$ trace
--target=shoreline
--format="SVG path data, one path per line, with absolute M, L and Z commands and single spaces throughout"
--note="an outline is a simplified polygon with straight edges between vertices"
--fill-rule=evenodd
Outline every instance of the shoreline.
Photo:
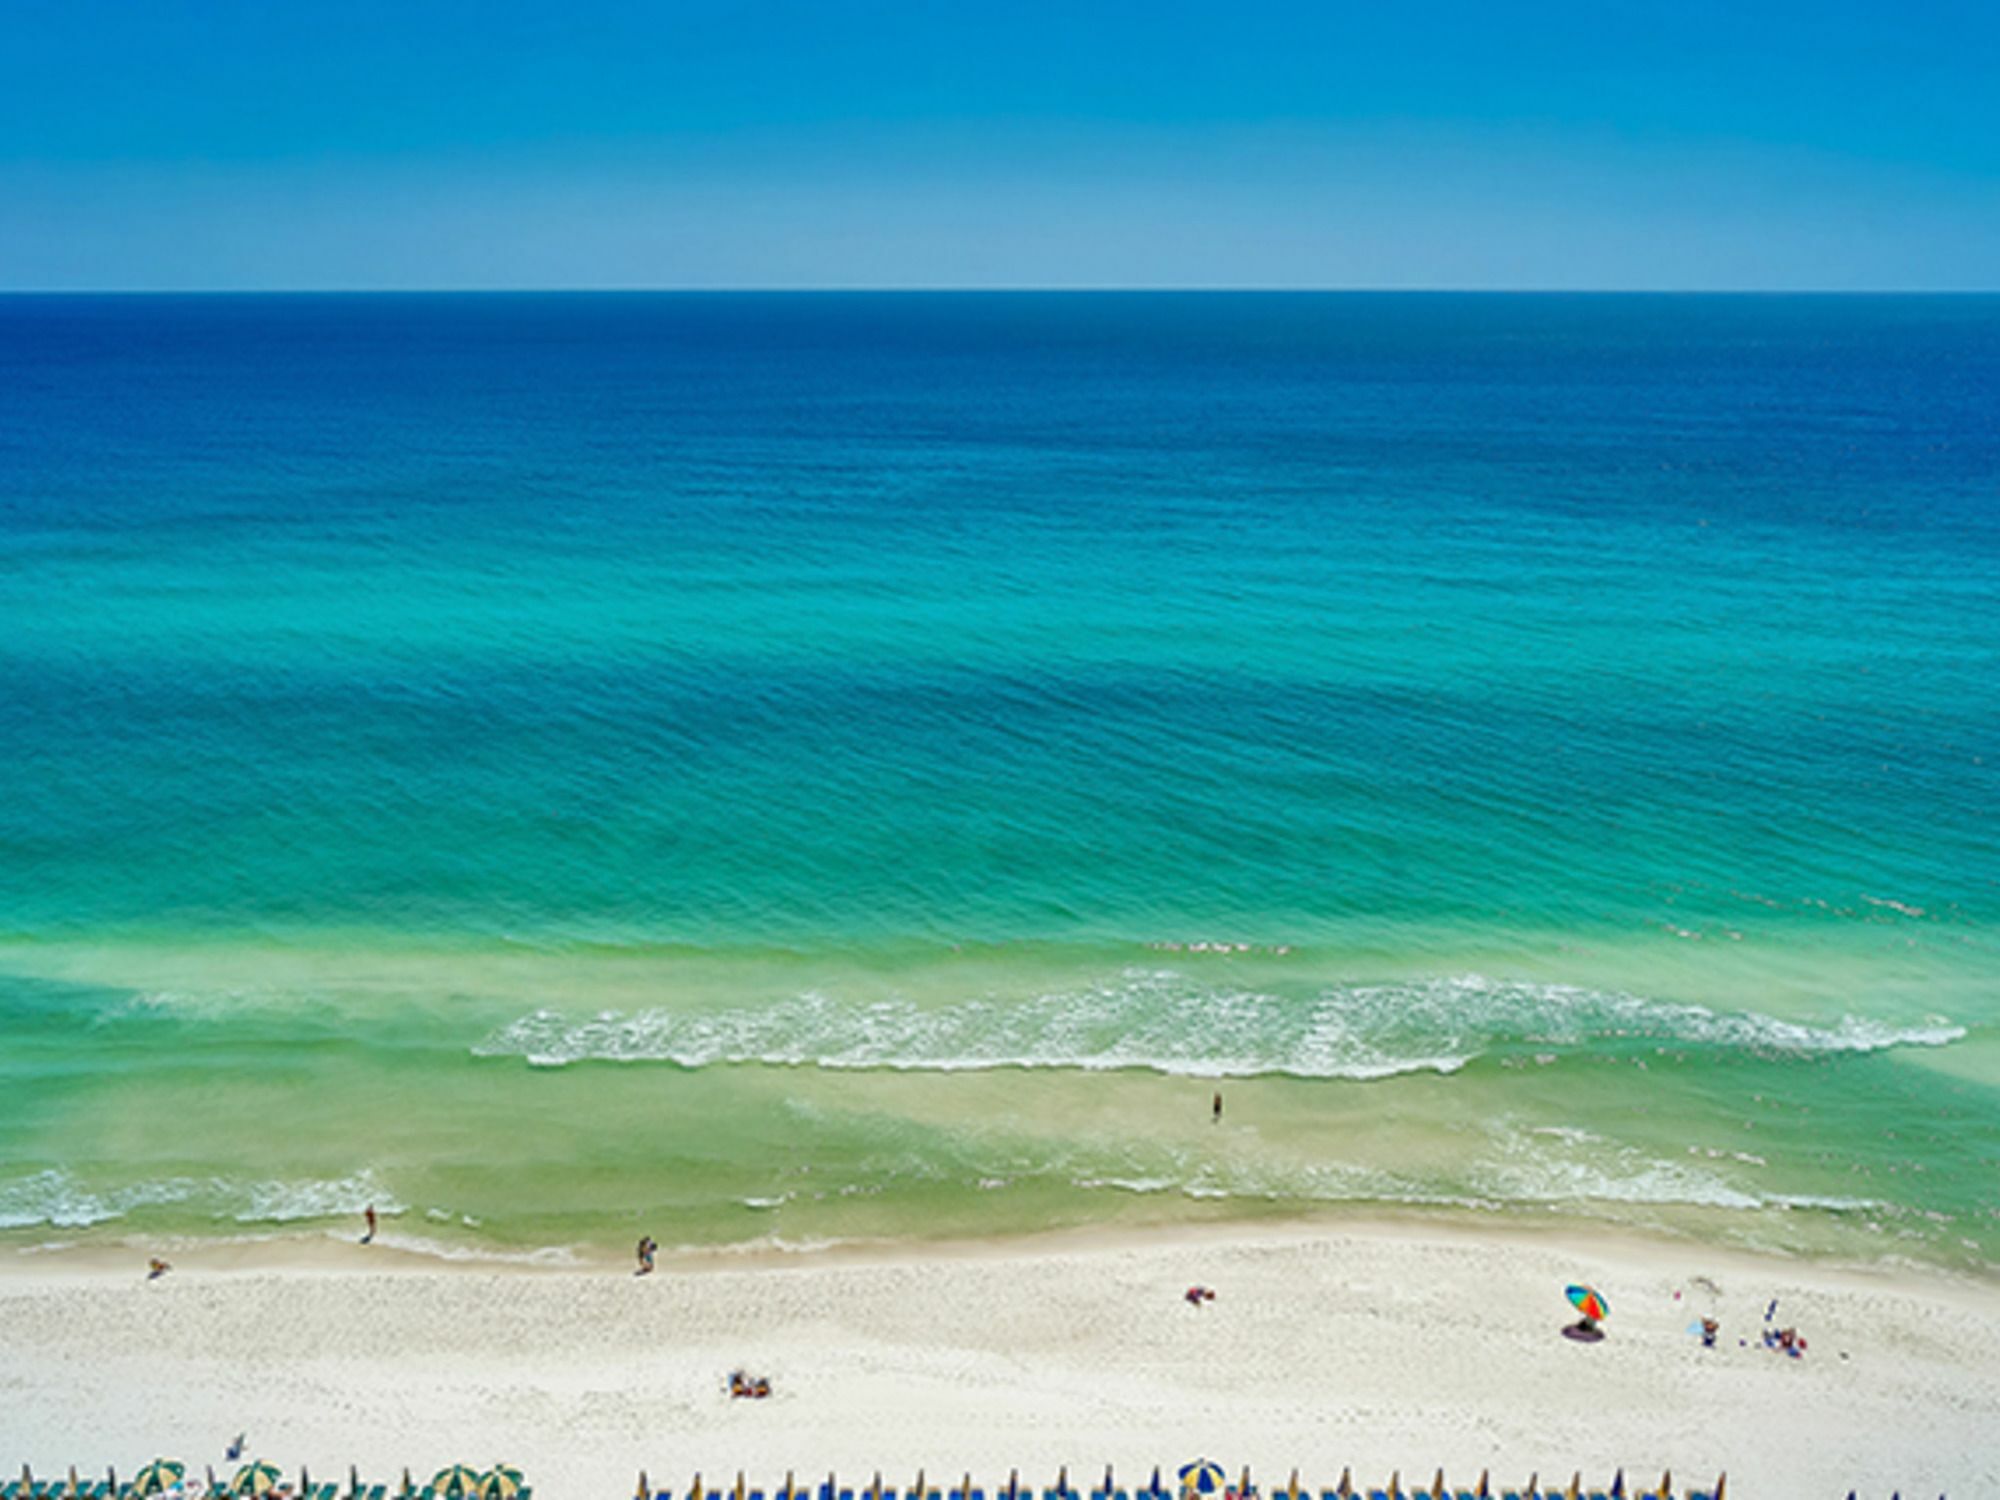
M 1679 1253 L 1702 1260 L 1837 1277 L 1906 1280 L 2000 1298 L 2000 1264 L 1951 1264 L 1890 1252 L 1870 1259 L 1824 1248 L 1785 1249 L 1703 1239 L 1698 1230 L 1553 1214 L 1534 1218 L 1511 1207 L 1482 1216 L 1475 1210 L 1441 1206 L 1369 1207 L 1364 1210 L 1125 1223 L 1107 1222 L 1022 1230 L 1016 1234 L 923 1238 L 871 1236 L 789 1243 L 770 1238 L 721 1244 L 659 1244 L 656 1259 L 660 1274 L 695 1275 L 835 1266 L 887 1267 L 917 1263 L 1008 1260 L 1048 1255 L 1225 1246 L 1249 1240 L 1280 1245 L 1334 1239 L 1508 1244 L 1520 1248 L 1649 1258 Z M 633 1269 L 632 1255 L 597 1245 L 559 1245 L 513 1250 L 395 1233 L 399 1217 L 386 1215 L 374 1245 L 330 1228 L 263 1234 L 130 1236 L 115 1240 L 0 1246 L 0 1282 L 63 1275 L 116 1282 L 130 1275 L 155 1251 L 170 1257 L 175 1268 L 205 1275 L 511 1275 L 596 1277 Z
M 353 1462 L 375 1477 L 507 1459 L 549 1497 L 628 1494 L 640 1468 L 678 1493 L 698 1469 L 711 1484 L 742 1469 L 767 1488 L 787 1470 L 995 1475 L 1115 1466 L 1130 1479 L 1199 1456 L 1329 1486 L 1345 1464 L 1375 1483 L 1391 1471 L 1517 1482 L 1530 1473 L 1731 1475 L 1732 1493 L 1799 1496 L 1865 1487 L 1934 1493 L 2000 1488 L 2000 1288 L 1911 1266 L 1841 1267 L 1614 1231 L 1552 1234 L 1515 1226 L 1477 1233 L 1378 1219 L 1369 1223 L 1066 1230 L 1017 1240 L 669 1257 L 645 1280 L 614 1263 L 559 1267 L 439 1263 L 326 1242 L 183 1256 L 159 1283 L 128 1258 L 0 1257 L 0 1460 L 44 1470 L 130 1468 L 164 1452 L 201 1467 L 239 1430 L 256 1456 L 334 1474 Z M 1582 1347 L 1560 1337 L 1571 1280 L 1599 1286 L 1612 1305 L 1604 1344 Z M 1810 1345 L 1797 1361 L 1758 1346 L 1770 1299 Z M 730 1402 L 720 1383 L 735 1367 L 770 1376 L 771 1402 Z M 1686 1326 L 1708 1312 L 1722 1320 L 1721 1348 L 1703 1351 Z M 1191 1309 L 1180 1294 L 1193 1282 L 1217 1288 L 1217 1302 Z

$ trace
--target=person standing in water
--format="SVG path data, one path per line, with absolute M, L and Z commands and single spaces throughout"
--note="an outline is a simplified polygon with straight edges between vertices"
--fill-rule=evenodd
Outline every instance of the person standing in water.
M 1217 1090 L 1213 1095 L 1212 1106 L 1212 1123 L 1219 1124 L 1223 1113 L 1223 1103 L 1221 1091 Z
M 377 1213 L 375 1207 L 371 1204 L 364 1209 L 364 1215 L 366 1226 L 366 1232 L 359 1243 L 364 1245 L 371 1244 L 377 1234 Z

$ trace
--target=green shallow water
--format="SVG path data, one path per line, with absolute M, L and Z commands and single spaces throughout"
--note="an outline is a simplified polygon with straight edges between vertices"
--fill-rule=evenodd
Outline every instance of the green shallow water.
M 1822 1253 L 1992 1267 L 2000 1215 L 2000 776 L 2000 303 L 1988 298 L 811 297 L 0 299 L 0 1243 L 348 1233 L 372 1201 L 396 1240 L 450 1254 L 614 1253 L 642 1233 L 693 1246 L 983 1235 L 1079 1225 L 1394 1209 L 1620 1223 Z
M 1995 1035 L 1918 1013 L 1893 1022 L 1894 996 L 1833 1015 L 1798 963 L 1738 966 L 1772 1009 L 1724 1010 L 1661 996 L 1673 938 L 1633 952 L 1547 960 L 1602 987 L 1460 972 L 1335 978 L 1327 954 L 1011 951 L 870 956 L 261 950 L 38 953 L 70 979 L 41 982 L 38 1021 L 15 1028 L 5 1074 L 12 1145 L 6 1207 L 18 1241 L 343 1231 L 370 1201 L 392 1214 L 389 1238 L 445 1253 L 591 1252 L 649 1231 L 670 1244 L 714 1245 L 982 1235 L 1078 1225 L 1389 1208 L 1590 1218 L 1842 1255 L 1912 1254 L 1983 1266 L 2000 1242 L 1987 1180 L 1997 1145 L 1989 1106 Z M 164 979 L 154 991 L 106 988 L 101 970 L 129 967 Z M 1654 996 L 1609 984 L 1620 967 L 1655 980 Z M 1225 1122 L 1207 1119 L 1212 1088 L 1225 1090 Z

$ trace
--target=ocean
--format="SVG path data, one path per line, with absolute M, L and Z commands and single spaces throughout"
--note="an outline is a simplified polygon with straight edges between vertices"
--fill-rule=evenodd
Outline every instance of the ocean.
M 2000 1238 L 2000 297 L 991 294 L 13 297 L 0 312 L 0 1247 L 354 1234 L 372 1202 L 389 1241 L 448 1257 L 592 1257 L 650 1232 L 669 1248 L 997 1236 L 1058 1227 L 1399 1212 L 1484 1222 L 1590 1222 L 1824 1255 L 1994 1269 Z

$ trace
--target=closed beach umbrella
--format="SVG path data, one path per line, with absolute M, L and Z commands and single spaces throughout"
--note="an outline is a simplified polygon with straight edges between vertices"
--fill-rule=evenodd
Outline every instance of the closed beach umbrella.
M 481 1495 L 483 1476 L 480 1471 L 459 1463 L 440 1471 L 431 1480 L 430 1491 L 441 1500 L 474 1500 Z
M 503 1464 L 497 1464 L 482 1477 L 480 1495 L 486 1500 L 511 1500 L 523 1486 L 523 1476 L 520 1470 Z
M 281 1472 L 276 1465 L 265 1461 L 252 1461 L 238 1470 L 230 1485 L 231 1493 L 239 1495 L 261 1495 L 276 1488 L 282 1480 Z
M 1211 1495 L 1220 1494 L 1226 1486 L 1226 1476 L 1220 1465 L 1204 1459 L 1187 1464 L 1177 1471 L 1184 1495 Z
M 1587 1286 L 1573 1284 L 1567 1287 L 1565 1294 L 1585 1319 L 1596 1322 L 1608 1317 L 1608 1305 L 1599 1292 Z
M 180 1482 L 186 1473 L 185 1465 L 177 1460 L 157 1459 L 138 1471 L 132 1482 L 131 1491 L 134 1496 L 147 1496 L 157 1494 Z

